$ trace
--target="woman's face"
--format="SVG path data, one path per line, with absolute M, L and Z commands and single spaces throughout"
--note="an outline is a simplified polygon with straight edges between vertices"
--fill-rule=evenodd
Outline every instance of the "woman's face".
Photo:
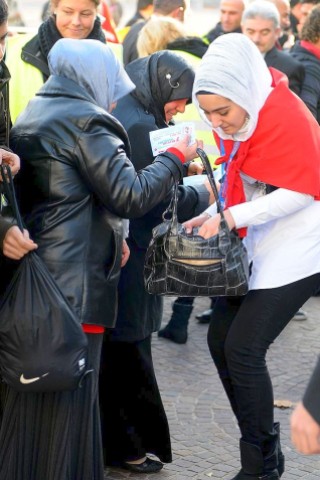
M 207 119 L 210 121 L 213 128 L 221 128 L 226 135 L 234 135 L 241 129 L 245 122 L 247 113 L 244 109 L 235 103 L 228 99 L 219 95 L 211 94 L 198 94 L 197 98 L 200 107 L 203 111 Z
M 184 113 L 186 105 L 188 101 L 188 99 L 178 99 L 180 100 L 176 100 L 166 103 L 164 107 L 164 108 L 166 123 L 173 119 L 171 118 L 178 113 Z
M 95 4 L 92 0 L 59 0 L 55 9 L 54 10 L 56 17 L 56 25 L 62 37 L 76 39 L 83 39 L 87 38 L 93 29 L 95 20 L 97 15 L 97 8 Z

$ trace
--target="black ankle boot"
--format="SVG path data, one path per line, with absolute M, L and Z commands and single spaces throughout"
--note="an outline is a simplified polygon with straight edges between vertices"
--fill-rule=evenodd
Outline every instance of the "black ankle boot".
M 188 327 L 189 319 L 193 309 L 192 305 L 181 303 L 179 301 L 175 301 L 173 305 L 173 312 L 170 320 L 166 326 L 158 332 L 158 336 L 164 338 L 168 339 L 174 342 L 179 344 L 183 344 L 187 342 L 188 334 Z
M 231 480 L 278 480 L 280 479 L 277 468 L 278 460 L 276 447 L 275 445 L 271 453 L 265 458 L 260 448 L 256 445 L 248 443 L 240 439 L 240 449 L 242 470 Z
M 277 467 L 279 475 L 280 478 L 283 474 L 285 469 L 285 458 L 282 452 L 280 440 L 280 423 L 278 422 L 276 423 L 274 423 L 274 429 L 277 434 L 277 439 L 278 459 L 278 463 Z

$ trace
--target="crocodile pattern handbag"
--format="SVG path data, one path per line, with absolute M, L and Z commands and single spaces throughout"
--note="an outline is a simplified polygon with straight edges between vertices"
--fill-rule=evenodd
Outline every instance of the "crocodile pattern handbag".
M 163 222 L 153 229 L 153 235 L 146 254 L 144 268 L 145 286 L 148 293 L 153 294 L 184 297 L 209 296 L 240 296 L 246 294 L 248 290 L 248 262 L 246 249 L 235 230 L 230 231 L 224 216 L 210 163 L 204 151 L 198 148 L 197 152 L 202 161 L 208 175 L 209 181 L 214 193 L 218 212 L 222 216 L 218 234 L 206 240 L 197 234 L 197 229 L 193 229 L 192 234 L 187 234 L 184 228 L 177 220 L 177 201 L 178 189 L 176 184 L 173 197 L 169 206 L 163 215 Z

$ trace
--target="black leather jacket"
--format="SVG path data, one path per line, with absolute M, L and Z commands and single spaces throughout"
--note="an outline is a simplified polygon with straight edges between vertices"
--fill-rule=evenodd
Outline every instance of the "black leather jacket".
M 21 184 L 21 202 L 24 218 L 32 238 L 40 245 L 38 251 L 83 323 L 89 323 L 110 327 L 114 325 L 117 297 L 117 288 L 122 248 L 122 221 L 120 217 L 129 218 L 141 216 L 155 206 L 171 189 L 174 182 L 182 178 L 182 165 L 176 156 L 169 153 L 159 156 L 152 165 L 137 173 L 128 158 L 130 150 L 127 134 L 120 123 L 98 106 L 85 90 L 72 81 L 61 77 L 52 76 L 20 116 L 11 131 L 11 143 L 14 150 L 22 159 L 22 168 L 19 175 Z

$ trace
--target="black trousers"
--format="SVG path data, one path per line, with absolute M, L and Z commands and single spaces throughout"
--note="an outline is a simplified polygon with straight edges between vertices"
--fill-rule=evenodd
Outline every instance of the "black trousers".
M 301 280 L 275 289 L 250 290 L 245 297 L 227 298 L 220 297 L 217 301 L 208 332 L 208 343 L 211 354 L 234 413 L 237 418 L 243 440 L 247 442 L 257 444 L 264 450 L 264 446 L 271 442 L 275 435 L 273 427 L 273 406 L 274 402 L 272 385 L 266 362 L 266 354 L 269 347 L 285 327 L 293 316 L 316 290 L 320 281 L 320 273 Z
M 102 354 L 102 360 L 100 374 L 100 401 L 103 445 L 106 465 L 110 465 L 123 461 L 129 461 L 139 459 L 150 453 L 154 454 L 162 461 L 168 463 L 172 461 L 172 456 L 168 421 L 166 415 L 157 383 L 153 365 L 150 336 L 138 342 L 125 342 L 113 341 L 107 332 L 105 336 Z

